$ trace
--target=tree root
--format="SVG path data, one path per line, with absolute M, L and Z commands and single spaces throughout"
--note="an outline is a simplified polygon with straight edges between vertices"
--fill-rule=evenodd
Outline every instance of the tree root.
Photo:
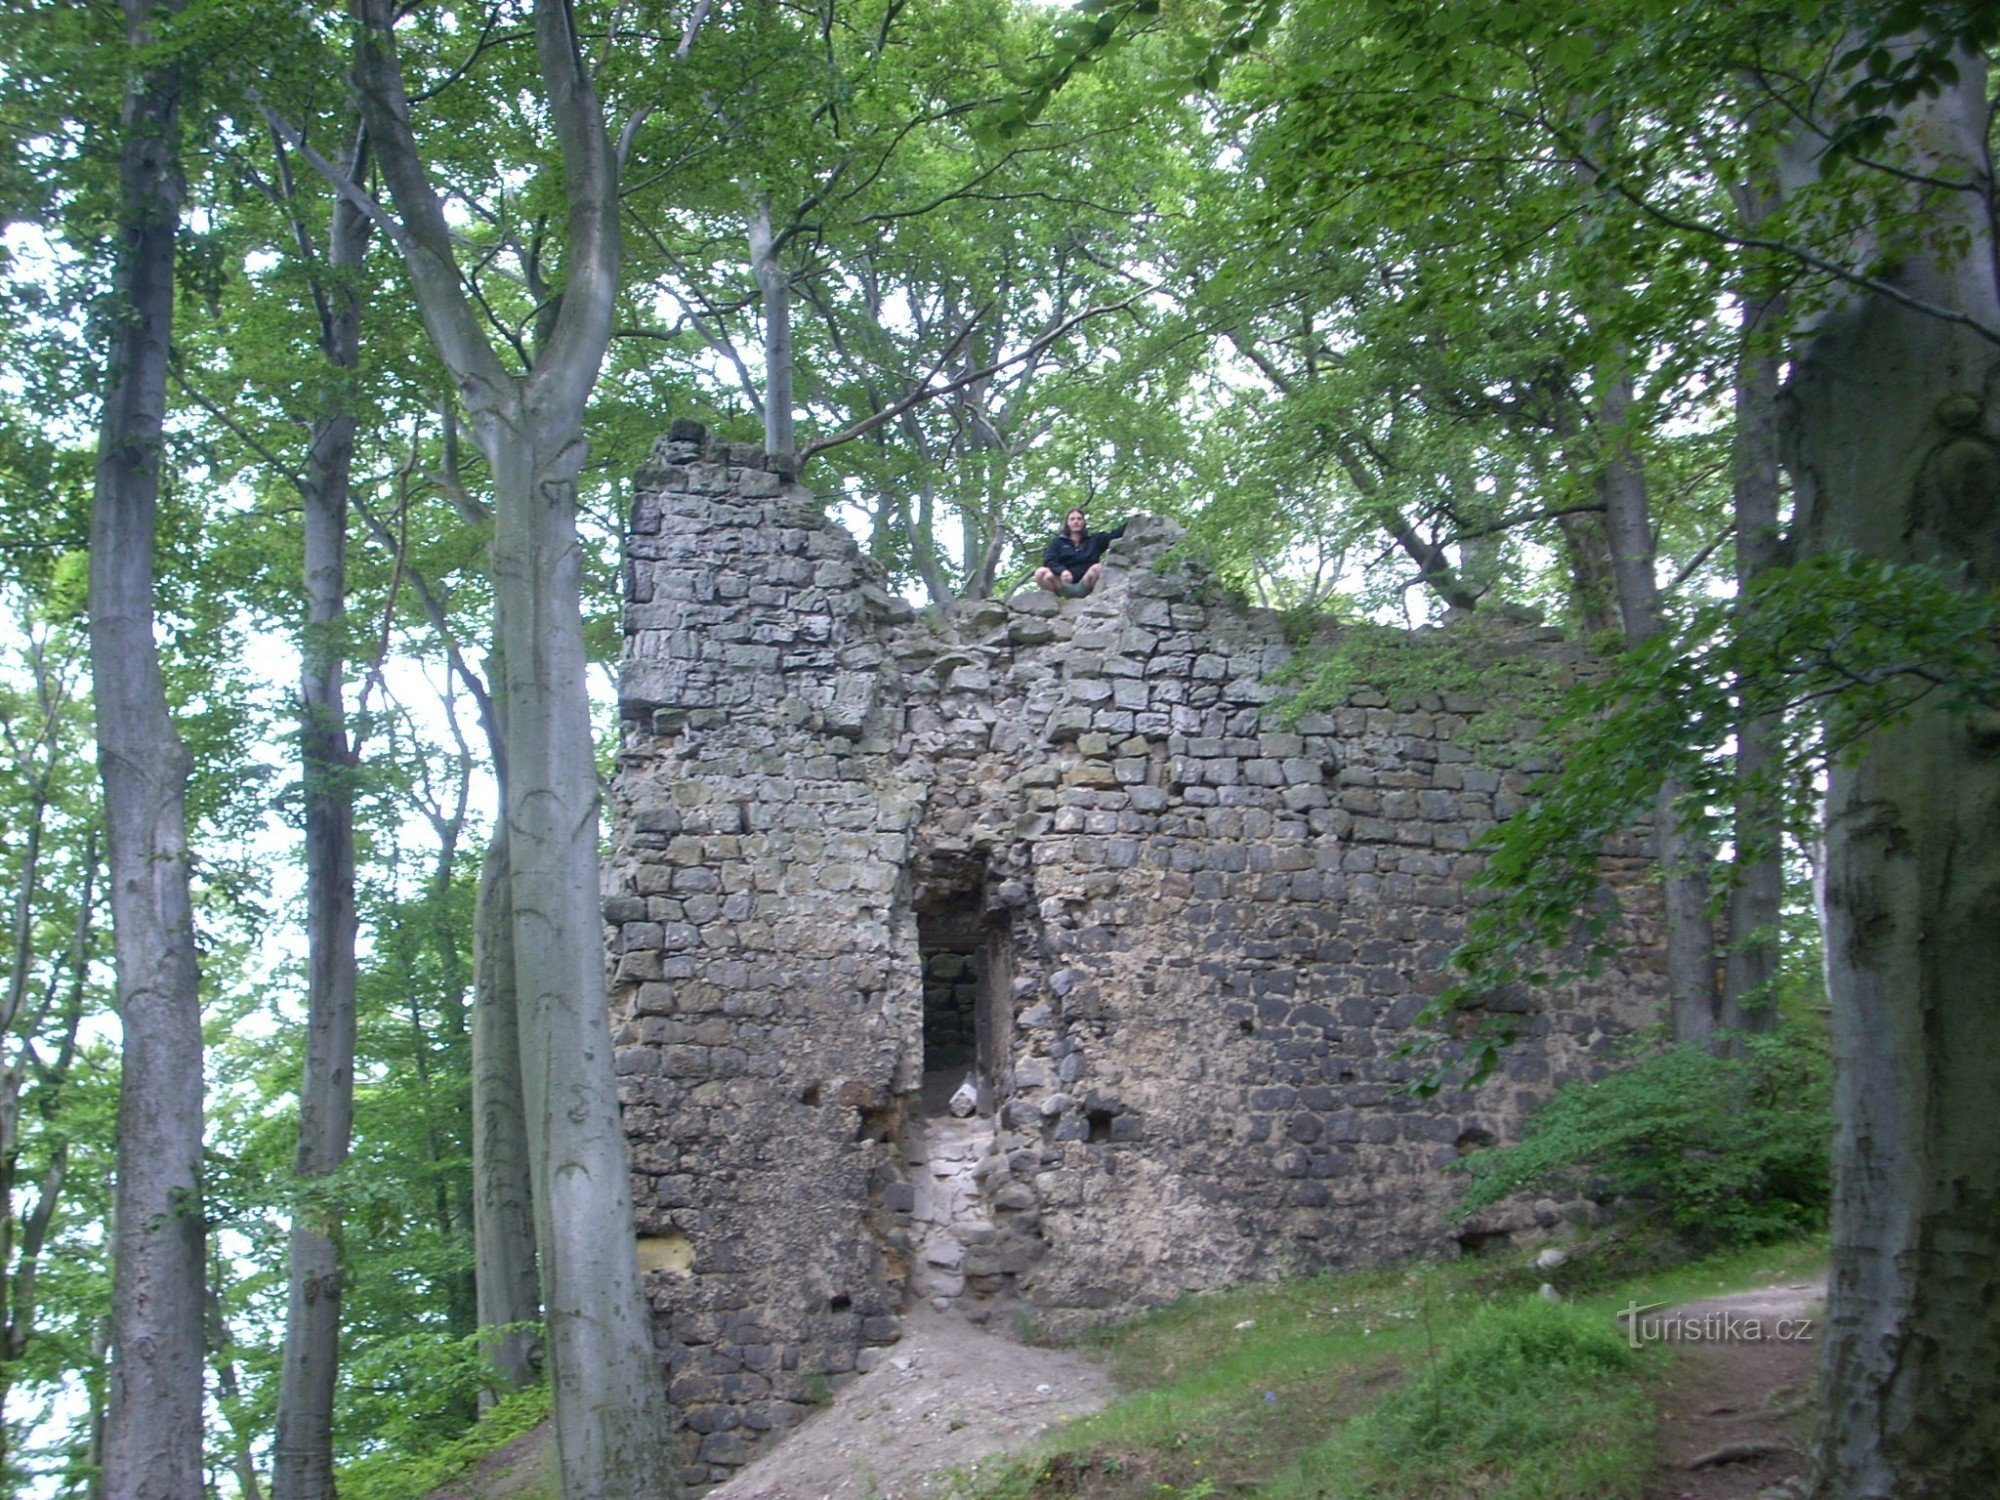
M 1690 1472 L 1727 1463 L 1748 1462 L 1770 1457 L 1800 1453 L 1799 1448 L 1793 1443 L 1781 1441 L 1744 1441 L 1726 1444 L 1685 1461 L 1681 1468 Z
M 1726 1423 L 1789 1419 L 1807 1410 L 1812 1404 L 1812 1395 L 1808 1393 L 1778 1404 L 1745 1412 L 1722 1408 L 1700 1414 L 1703 1421 Z

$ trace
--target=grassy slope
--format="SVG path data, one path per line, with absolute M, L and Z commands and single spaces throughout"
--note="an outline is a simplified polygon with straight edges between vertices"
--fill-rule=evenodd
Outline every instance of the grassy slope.
M 1654 1461 L 1653 1352 L 1625 1350 L 1617 1314 L 1630 1303 L 1678 1302 L 1798 1276 L 1824 1262 L 1823 1244 L 1805 1239 L 1594 1285 L 1589 1266 L 1567 1265 L 1549 1276 L 1567 1293 L 1558 1307 L 1535 1296 L 1544 1273 L 1484 1261 L 1462 1261 L 1333 1276 L 1189 1299 L 1100 1337 L 1113 1373 L 1132 1393 L 1104 1412 L 1070 1426 L 1045 1451 L 991 1476 L 959 1478 L 954 1494 L 970 1500 L 1035 1500 L 1079 1494 L 1112 1499 L 1244 1495 L 1365 1500 L 1457 1494 L 1516 1500 L 1607 1500 L 1637 1494 Z

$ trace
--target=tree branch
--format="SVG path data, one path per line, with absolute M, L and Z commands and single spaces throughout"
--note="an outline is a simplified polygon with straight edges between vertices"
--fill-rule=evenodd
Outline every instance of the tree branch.
M 1013 366 L 1036 357 L 1079 325 L 1101 314 L 1130 309 L 1135 302 L 1158 287 L 1149 286 L 1140 292 L 1118 302 L 1084 309 L 1039 336 L 1020 352 L 957 378 L 942 386 L 925 387 L 913 392 L 895 404 L 839 432 L 813 441 L 800 449 L 800 465 L 820 453 L 865 435 L 916 406 L 946 396 Z M 970 325 L 961 337 L 970 332 Z
M 408 236 L 402 224 L 358 183 L 342 172 L 306 141 L 301 131 L 273 110 L 251 89 L 248 95 L 271 131 L 294 150 L 330 187 L 376 224 L 400 250 L 405 246 Z
M 597 378 L 610 337 L 621 259 L 617 162 L 605 129 L 601 107 L 577 37 L 571 0 L 536 0 L 534 10 L 537 47 L 550 111 L 561 154 L 568 219 L 562 300 L 542 358 L 529 378 L 530 387 L 546 394 L 552 386 L 558 406 L 580 412 Z
M 283 459 L 239 423 L 233 414 L 213 402 L 198 388 L 189 382 L 176 359 L 169 369 L 176 386 L 248 448 L 267 466 L 285 478 L 296 488 L 304 484 L 304 473 Z
M 420 310 L 444 363 L 466 392 L 471 410 L 493 409 L 506 401 L 514 386 L 481 329 L 462 280 L 442 204 L 427 175 L 417 148 L 393 36 L 394 15 L 391 0 L 357 0 L 356 10 L 361 23 L 356 39 L 354 81 L 377 158 L 402 220 L 393 219 L 370 201 L 381 225 L 402 254 Z
M 1962 326 L 1986 342 L 2000 346 L 2000 331 L 1968 314 L 1932 303 L 1913 295 L 1880 278 L 1864 274 L 1799 245 L 1726 229 L 1668 212 L 1618 178 L 1604 174 L 1598 180 L 1643 213 L 1670 228 L 1711 239 L 1733 248 L 1761 250 L 1794 260 L 1851 287 L 1873 293 L 1940 322 Z
M 411 103 L 424 103 L 439 96 L 468 73 L 492 43 L 501 15 L 501 7 L 496 4 L 489 9 L 486 20 L 477 39 L 463 61 L 437 83 L 411 96 Z M 517 33 L 508 40 L 519 40 L 521 35 Z
M 418 596 L 446 654 L 448 662 L 475 700 L 490 736 L 497 734 L 497 721 L 494 717 L 492 701 L 485 683 L 465 660 L 458 642 L 450 629 L 448 616 L 424 574 L 407 561 L 395 535 L 357 493 L 352 502 L 364 521 L 372 538 L 394 559 L 401 575 L 407 577 Z
M 696 0 L 684 26 L 681 38 L 673 57 L 678 61 L 685 61 L 700 31 L 710 14 L 712 0 Z

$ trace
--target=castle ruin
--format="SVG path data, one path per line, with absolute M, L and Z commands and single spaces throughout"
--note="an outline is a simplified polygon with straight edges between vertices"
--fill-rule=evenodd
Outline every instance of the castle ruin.
M 1491 763 L 1472 732 L 1493 704 L 1457 692 L 1352 690 L 1344 707 L 1285 719 L 1270 677 L 1293 655 L 1279 616 L 1234 602 L 1196 561 L 1174 557 L 1171 523 L 1141 517 L 1113 549 L 1105 584 L 1084 601 L 1029 594 L 915 614 L 781 461 L 679 424 L 638 476 L 629 527 L 620 763 L 607 906 L 615 960 L 614 1017 L 641 1247 L 693 1480 L 720 1478 L 843 1376 L 873 1366 L 916 1301 L 1060 1332 L 1239 1280 L 1429 1253 L 1536 1225 L 1532 1204 L 1468 1224 L 1449 1219 L 1459 1186 L 1439 1169 L 1473 1148 L 1517 1137 L 1523 1114 L 1660 1009 L 1657 921 L 1634 850 L 1610 861 L 1624 900 L 1614 964 L 1599 977 L 1519 999 L 1521 1040 L 1480 1090 L 1412 1097 L 1402 1047 L 1467 916 L 1477 837 L 1519 802 L 1527 772 Z M 1482 645 L 1574 670 L 1575 647 L 1525 638 Z

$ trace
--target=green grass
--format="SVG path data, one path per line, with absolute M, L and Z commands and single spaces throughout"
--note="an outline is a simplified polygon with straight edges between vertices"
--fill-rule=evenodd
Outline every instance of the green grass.
M 1567 1294 L 1559 1305 L 1534 1295 L 1544 1275 L 1509 1262 L 1469 1260 L 1331 1276 L 1188 1299 L 1093 1339 L 1128 1395 L 1104 1411 L 1067 1425 L 1043 1451 L 989 1474 L 957 1477 L 949 1493 L 959 1500 L 1053 1500 L 1074 1495 L 1126 1500 L 1261 1495 L 1283 1500 L 1422 1500 L 1451 1494 L 1490 1500 L 1613 1500 L 1639 1494 L 1655 1460 L 1652 1383 L 1660 1352 L 1626 1348 L 1617 1315 L 1629 1303 L 1679 1302 L 1813 1273 L 1825 1261 L 1823 1242 L 1800 1239 L 1613 1280 L 1585 1258 L 1548 1276 Z
M 1416 1497 L 1467 1491 L 1498 1500 L 1636 1500 L 1654 1456 L 1654 1410 L 1637 1378 L 1655 1351 L 1629 1348 L 1614 1321 L 1593 1308 L 1551 1303 L 1532 1297 L 1483 1308 L 1443 1352 L 1412 1365 L 1403 1384 L 1376 1406 L 1299 1455 L 1294 1466 L 1263 1491 L 1278 1497 Z

